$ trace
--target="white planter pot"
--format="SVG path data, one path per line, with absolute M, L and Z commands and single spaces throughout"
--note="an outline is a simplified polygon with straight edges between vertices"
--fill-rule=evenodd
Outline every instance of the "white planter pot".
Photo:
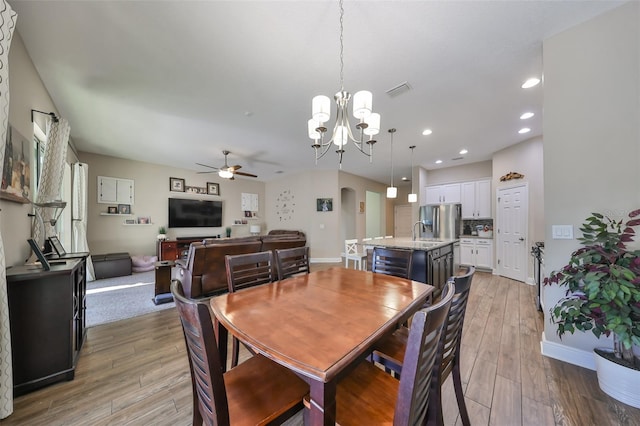
M 620 365 L 601 356 L 594 351 L 598 381 L 601 390 L 613 398 L 619 401 L 636 408 L 640 408 L 640 392 L 638 392 L 638 387 L 640 383 L 640 371 Z M 598 348 L 607 352 L 611 352 L 610 349 Z

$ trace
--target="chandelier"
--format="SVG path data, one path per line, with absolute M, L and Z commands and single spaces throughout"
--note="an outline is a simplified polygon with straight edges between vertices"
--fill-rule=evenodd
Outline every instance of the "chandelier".
M 328 130 L 325 124 L 330 119 L 330 100 L 327 96 L 321 95 L 315 96 L 312 100 L 312 117 L 308 122 L 308 135 L 314 142 L 311 147 L 315 149 L 316 162 L 326 154 L 333 144 L 337 147 L 336 152 L 339 156 L 339 166 L 342 167 L 342 160 L 345 146 L 350 139 L 359 151 L 369 157 L 369 162 L 372 163 L 373 145 L 377 142 L 372 138 L 379 133 L 380 125 L 380 115 L 372 112 L 372 93 L 368 91 L 358 91 L 353 97 L 353 116 L 358 122 L 355 127 L 359 130 L 359 137 L 355 137 L 352 131 L 349 119 L 348 110 L 351 94 L 344 89 L 343 30 L 343 18 L 344 14 L 343 1 L 340 0 L 340 91 L 335 94 L 334 98 L 337 108 L 336 119 L 330 139 L 325 141 L 325 134 Z M 368 144 L 368 151 L 364 150 Z

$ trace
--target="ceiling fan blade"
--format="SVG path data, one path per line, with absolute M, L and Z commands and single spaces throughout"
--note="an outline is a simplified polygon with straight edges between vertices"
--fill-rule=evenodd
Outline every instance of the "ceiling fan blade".
M 233 172 L 235 170 L 237 170 L 241 168 L 243 166 L 239 165 L 235 165 L 233 166 L 229 166 L 228 169 Z
M 211 171 L 206 171 L 196 172 L 196 174 L 204 174 L 217 173 L 217 171 L 213 170 Z
M 219 170 L 217 169 L 219 168 L 215 167 L 209 165 L 198 163 L 194 163 L 197 165 L 209 168 L 216 170 Z
M 242 172 L 237 172 L 237 171 L 233 173 L 239 175 L 243 176 L 252 177 L 253 177 L 257 178 L 258 176 L 253 174 Z

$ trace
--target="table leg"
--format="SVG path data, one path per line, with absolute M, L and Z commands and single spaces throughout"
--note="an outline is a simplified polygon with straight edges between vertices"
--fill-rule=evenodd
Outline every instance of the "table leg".
M 310 383 L 310 406 L 309 419 L 310 425 L 317 426 L 334 426 L 336 423 L 336 403 L 335 399 L 336 395 L 336 380 L 327 383 L 319 382 L 314 382 Z

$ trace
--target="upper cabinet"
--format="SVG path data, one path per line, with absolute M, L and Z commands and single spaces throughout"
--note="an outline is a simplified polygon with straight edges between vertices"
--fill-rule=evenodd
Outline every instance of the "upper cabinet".
M 462 219 L 478 219 L 491 218 L 491 181 L 487 179 L 484 180 L 461 183 L 462 203 Z
M 449 184 L 430 186 L 426 186 L 426 204 L 455 203 L 461 203 L 461 186 L 458 182 L 453 184 Z
M 123 179 L 110 177 L 98 176 L 97 201 L 99 203 L 112 204 L 125 204 L 134 205 L 134 181 L 129 179 Z

